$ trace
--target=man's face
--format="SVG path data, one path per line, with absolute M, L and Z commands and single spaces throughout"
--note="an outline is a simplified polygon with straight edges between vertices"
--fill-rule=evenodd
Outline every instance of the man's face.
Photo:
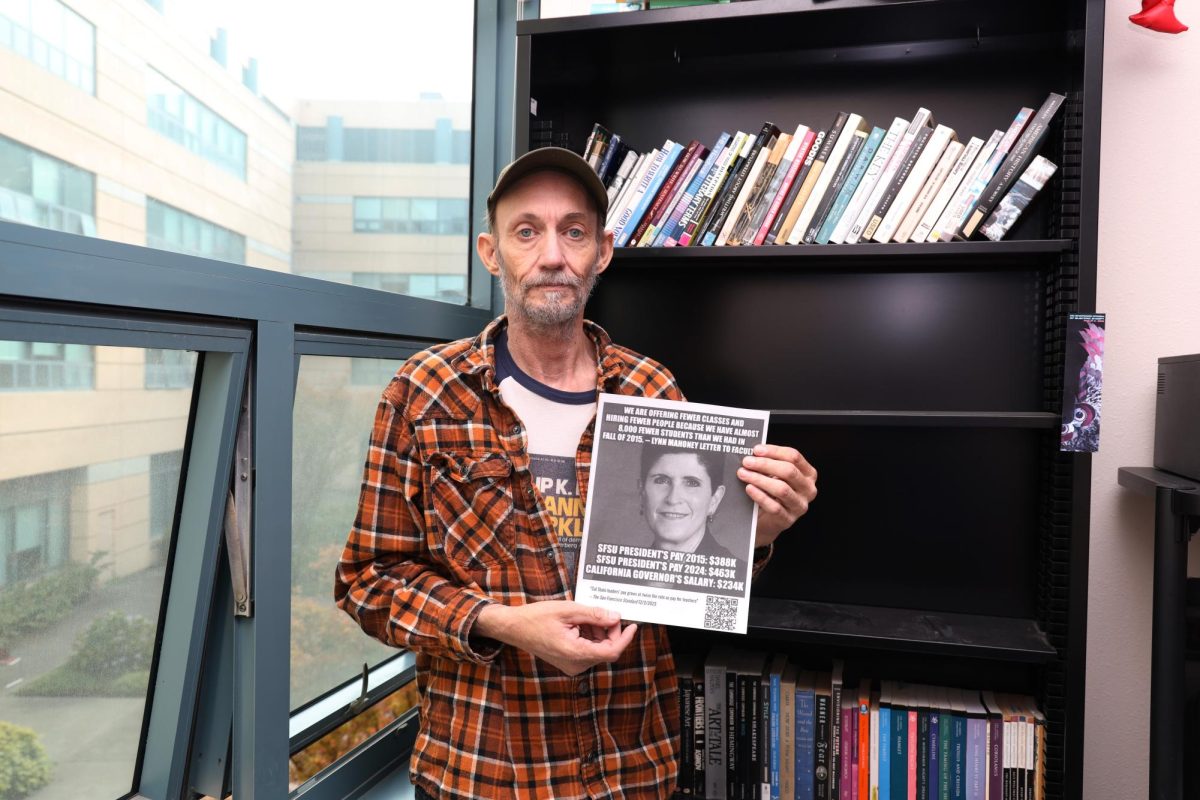
M 538 325 L 548 326 L 561 325 L 579 317 L 599 274 L 607 267 L 612 255 L 612 235 L 601 231 L 602 223 L 582 187 L 566 174 L 545 170 L 523 178 L 500 197 L 495 208 L 496 225 L 492 234 L 481 234 L 477 245 L 481 257 L 491 273 L 500 277 L 510 315 L 521 316 Z

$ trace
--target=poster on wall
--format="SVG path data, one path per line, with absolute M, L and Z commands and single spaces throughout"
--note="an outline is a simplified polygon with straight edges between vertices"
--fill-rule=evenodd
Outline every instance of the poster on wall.
M 1097 452 L 1099 448 L 1101 414 L 1102 372 L 1105 343 L 1105 314 L 1069 314 L 1067 323 L 1064 371 L 1060 450 L 1064 452 Z
M 757 510 L 736 474 L 742 458 L 765 439 L 770 412 L 694 403 L 600 394 L 575 598 L 580 602 L 617 610 L 623 619 L 741 633 L 746 632 Z

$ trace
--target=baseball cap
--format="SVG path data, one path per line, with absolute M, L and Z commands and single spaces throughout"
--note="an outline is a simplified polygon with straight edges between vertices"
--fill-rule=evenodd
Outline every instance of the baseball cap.
M 593 168 L 580 156 L 572 151 L 557 147 L 545 147 L 529 151 L 506 166 L 500 173 L 492 190 L 487 198 L 488 213 L 494 213 L 495 205 L 499 198 L 518 181 L 531 173 L 544 170 L 557 170 L 575 178 L 596 203 L 601 221 L 606 218 L 608 207 L 607 191 Z

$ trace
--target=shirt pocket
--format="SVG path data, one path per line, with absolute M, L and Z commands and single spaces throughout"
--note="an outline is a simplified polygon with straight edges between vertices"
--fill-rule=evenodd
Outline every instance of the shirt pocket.
M 431 471 L 429 508 L 433 522 L 442 535 L 434 547 L 441 546 L 448 561 L 469 571 L 513 562 L 512 551 L 515 504 L 511 485 L 513 466 L 507 455 L 501 453 L 465 454 L 438 451 L 430 454 L 428 461 Z

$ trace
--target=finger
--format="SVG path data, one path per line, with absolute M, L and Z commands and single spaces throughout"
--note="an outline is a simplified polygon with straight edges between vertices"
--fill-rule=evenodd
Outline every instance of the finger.
M 607 629 L 620 623 L 620 616 L 617 612 L 600 607 L 586 605 L 573 602 L 563 601 L 559 609 L 560 620 L 568 624 L 583 625 L 590 625 Z
M 778 516 L 783 516 L 787 514 L 785 508 L 774 497 L 752 484 L 746 485 L 746 492 L 759 508 L 761 513 Z
M 739 469 L 738 477 L 749 485 L 755 486 L 781 503 L 787 504 L 791 497 L 799 495 L 797 488 L 782 479 L 768 476 L 764 474 L 744 469 Z
M 795 466 L 802 473 L 815 480 L 817 474 L 816 470 L 801 453 L 794 448 L 783 446 L 767 444 L 760 444 L 753 447 L 752 452 L 754 456 L 789 462 Z

